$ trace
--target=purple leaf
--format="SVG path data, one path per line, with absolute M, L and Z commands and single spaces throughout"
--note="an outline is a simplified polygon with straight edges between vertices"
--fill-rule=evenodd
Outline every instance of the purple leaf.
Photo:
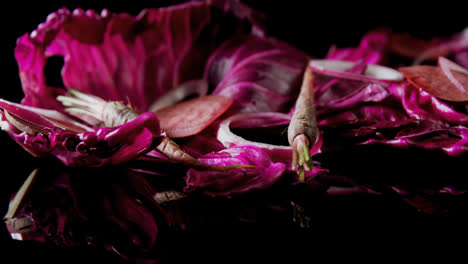
M 280 41 L 274 39 L 262 37 L 245 36 L 233 39 L 225 43 L 212 54 L 205 69 L 205 78 L 209 80 L 210 85 L 216 88 L 212 94 L 233 98 L 240 111 L 245 112 L 287 111 L 294 101 L 299 91 L 301 79 L 308 59 L 307 55 Z
M 136 119 L 121 126 L 109 128 L 107 127 L 92 129 L 78 123 L 56 111 L 23 106 L 2 100 L 0 106 L 3 110 L 0 114 L 3 129 L 18 143 L 35 156 L 40 156 L 54 155 L 65 164 L 71 166 L 81 166 L 94 167 L 106 164 L 117 164 L 134 159 L 151 150 L 162 138 L 158 120 L 153 113 L 143 113 Z
M 105 10 L 99 15 L 90 10 L 86 12 L 80 9 L 71 12 L 66 9 L 61 9 L 49 16 L 46 22 L 31 35 L 27 34 L 18 39 L 15 53 L 25 94 L 23 104 L 44 108 L 62 110 L 61 105 L 54 99 L 59 95 L 63 95 L 64 91 L 60 88 L 47 86 L 44 68 L 49 58 L 53 56 L 63 56 L 65 62 L 61 74 L 66 88 L 74 88 L 108 100 L 125 102 L 142 111 L 146 111 L 154 101 L 168 91 L 186 81 L 201 78 L 203 73 L 203 66 L 211 52 L 225 40 L 241 28 L 242 21 L 232 18 L 231 10 L 234 6 L 224 5 L 222 11 L 209 1 L 202 2 L 191 2 L 165 8 L 143 10 L 136 18 L 125 13 L 117 14 Z
M 251 190 L 264 189 L 269 187 L 274 183 L 282 176 L 286 169 L 285 163 L 274 163 L 267 154 L 258 147 L 250 146 L 236 146 L 218 152 L 205 155 L 200 158 L 202 162 L 213 165 L 222 166 L 239 164 L 250 165 L 254 165 L 256 168 L 242 169 L 236 169 L 224 172 L 216 171 L 203 171 L 192 169 L 189 170 L 186 177 L 187 190 L 201 189 L 205 193 L 211 195 L 229 195 L 239 193 L 247 192 Z

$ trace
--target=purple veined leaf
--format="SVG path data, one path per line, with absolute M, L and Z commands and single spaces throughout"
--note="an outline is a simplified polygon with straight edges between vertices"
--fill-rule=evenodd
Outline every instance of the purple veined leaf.
M 430 59 L 437 59 L 438 57 L 452 55 L 450 54 L 455 54 L 455 55 L 461 51 L 468 49 L 468 27 L 462 31 L 446 39 L 434 39 L 431 44 L 432 44 L 428 49 L 422 50 L 420 54 L 415 58 L 414 63 L 416 65 L 420 64 L 424 61 Z
M 81 166 L 94 167 L 106 164 L 117 164 L 134 159 L 151 150 L 162 138 L 158 120 L 153 113 L 143 113 L 136 119 L 121 126 L 109 128 L 108 127 L 91 129 L 54 110 L 41 109 L 8 102 L 1 99 L 0 106 L 4 111 L 0 111 L 2 129 L 6 132 L 19 144 L 32 154 L 39 157 L 51 155 L 55 156 L 65 164 L 71 166 Z
M 387 98 L 389 94 L 388 90 L 381 85 L 372 83 L 356 83 L 345 81 L 334 85 L 334 88 L 342 89 L 349 93 L 343 96 L 339 96 L 342 94 L 336 92 L 336 89 L 330 89 L 326 92 L 319 95 L 317 99 L 317 106 L 332 109 L 348 108 L 356 105 L 361 103 L 370 102 L 378 102 L 382 101 Z M 347 88 L 343 89 L 344 86 L 352 86 L 357 87 L 349 89 Z M 336 97 L 332 99 L 329 97 Z
M 336 60 L 311 60 L 309 65 L 314 72 L 316 77 L 314 82 L 317 110 L 319 112 L 329 112 L 333 109 L 348 109 L 357 105 L 370 102 L 380 102 L 388 98 L 390 94 L 387 88 L 397 83 L 402 79 L 402 75 L 393 69 L 379 65 L 369 64 L 362 62 L 352 62 Z
M 200 160 L 203 162 L 211 165 L 224 166 L 235 164 L 254 165 L 256 168 L 249 168 L 237 169 L 226 172 L 214 171 L 201 171 L 193 169 L 189 170 L 186 177 L 186 191 L 200 190 L 206 194 L 216 196 L 226 196 L 238 193 L 243 193 L 248 191 L 268 188 L 272 185 L 282 176 L 286 169 L 286 165 L 280 162 L 274 163 L 266 153 L 257 147 L 246 145 L 248 146 L 237 146 L 214 153 L 210 153 L 201 157 Z
M 260 26 L 251 24 L 257 22 L 259 14 L 235 1 L 201 1 L 185 3 L 164 8 L 143 10 L 137 17 L 125 13 L 117 14 L 104 9 L 100 15 L 92 10 L 77 9 L 72 12 L 64 8 L 49 15 L 44 23 L 30 34 L 26 34 L 18 39 L 15 54 L 19 69 L 19 73 L 25 96 L 22 101 L 22 105 L 29 107 L 30 115 L 22 121 L 17 116 L 8 123 L 6 114 L 2 114 L 2 127 L 15 127 L 12 121 L 21 126 L 23 121 L 38 125 L 33 128 L 43 133 L 27 133 L 24 125 L 10 134 L 17 142 L 36 155 L 49 154 L 55 155 L 66 164 L 72 166 L 99 166 L 104 164 L 124 162 L 142 155 L 150 150 L 161 138 L 158 119 L 152 113 L 146 113 L 137 121 L 114 128 L 96 128 L 97 120 L 83 119 L 83 123 L 56 118 L 59 112 L 64 113 L 64 106 L 55 98 L 66 95 L 68 89 L 74 89 L 100 97 L 106 100 L 117 100 L 130 105 L 140 113 L 145 112 L 157 101 L 170 91 L 180 89 L 187 90 L 183 97 L 195 93 L 204 93 L 201 85 L 187 85 L 190 81 L 199 80 L 203 77 L 204 66 L 212 52 L 222 43 L 238 33 L 249 34 L 255 25 L 257 34 L 262 36 Z M 61 71 L 61 75 L 65 89 L 49 85 L 44 70 L 50 59 L 57 56 L 64 58 L 64 65 Z M 42 115 L 42 123 L 37 123 L 39 119 L 31 116 L 35 114 Z M 186 98 L 169 98 L 170 104 Z M 62 128 L 66 127 L 65 132 L 56 130 L 55 126 Z M 80 130 L 80 126 L 86 127 L 87 134 Z M 50 111 L 58 111 L 52 117 Z M 54 133 L 45 133 L 51 129 Z M 199 127 L 206 127 L 207 122 Z M 100 147 L 94 147 L 98 142 Z
M 90 131 L 93 129 L 85 124 L 80 123 L 61 113 L 56 111 L 31 107 L 6 101 L 7 100 L 0 99 L 0 108 L 1 108 L 10 115 L 14 115 L 15 117 L 25 121 L 25 123 L 23 127 L 27 129 L 28 126 L 35 127 L 42 129 L 46 127 L 53 129 L 58 128 L 65 131 L 79 133 L 79 132 Z M 35 134 L 34 128 L 28 129 L 30 134 Z
M 293 104 L 295 97 L 299 91 L 302 75 L 308 59 L 307 55 L 283 42 L 271 38 L 251 36 L 235 37 L 226 42 L 212 54 L 206 66 L 204 75 L 214 89 L 213 94 L 228 97 L 234 99 L 234 106 L 243 112 L 256 112 L 285 111 Z
M 403 33 L 389 32 L 390 40 L 389 50 L 394 53 L 401 56 L 414 59 L 414 64 L 418 65 L 427 60 L 437 60 L 438 57 L 445 56 L 453 56 L 457 57 L 468 49 L 468 27 L 460 32 L 453 35 L 447 38 L 434 38 L 431 40 L 425 40 L 417 38 L 407 33 Z M 468 65 L 463 63 L 463 59 L 462 59 L 456 61 L 462 65 Z
M 64 91 L 57 87 L 48 86 L 43 70 L 49 58 L 61 55 L 64 59 L 64 65 L 61 74 L 65 87 L 75 89 L 98 96 L 106 100 L 123 101 L 142 111 L 147 111 L 153 102 L 167 92 L 188 81 L 201 78 L 203 74 L 203 66 L 211 53 L 223 42 L 240 30 L 250 17 L 246 7 L 239 9 L 234 2 L 223 4 L 206 1 L 186 3 L 158 9 L 145 9 L 136 17 L 123 13 L 117 14 L 104 10 L 100 15 L 91 10 L 87 11 L 77 9 L 71 12 L 65 8 L 51 14 L 43 25 L 32 33 L 25 35 L 18 39 L 15 55 L 19 65 L 20 76 L 25 94 L 22 104 L 61 111 L 62 107 L 55 99 L 58 95 L 63 95 Z M 232 13 L 235 8 L 238 14 Z
M 368 33 L 362 38 L 360 43 L 358 47 L 354 48 L 338 48 L 334 46 L 330 49 L 325 59 L 334 60 L 357 61 L 362 61 L 366 63 L 372 64 L 376 64 L 381 63 L 384 57 L 389 41 L 388 35 L 384 32 L 377 31 L 373 31 Z
M 450 102 L 445 102 L 440 100 L 421 89 L 415 89 L 409 82 L 401 85 L 396 85 L 389 87 L 389 89 L 395 97 L 401 101 L 402 106 L 410 118 L 425 120 L 431 120 L 435 122 L 442 122 L 454 125 L 464 125 L 468 124 L 468 115 L 465 113 L 456 111 L 450 104 Z
M 415 147 L 432 151 L 439 150 L 444 152 L 452 156 L 458 156 L 462 155 L 468 151 L 468 130 L 464 127 L 453 127 L 435 122 L 424 120 L 407 120 L 399 122 L 378 123 L 375 125 L 354 130 L 353 135 L 368 139 L 360 143 L 365 145 L 378 143 L 390 145 L 402 148 Z M 397 131 L 395 136 L 389 138 L 381 136 L 385 130 L 392 130 Z

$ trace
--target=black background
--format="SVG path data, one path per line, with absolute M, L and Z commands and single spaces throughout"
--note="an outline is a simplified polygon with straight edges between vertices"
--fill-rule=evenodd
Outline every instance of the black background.
M 216 253 L 221 247 L 214 241 L 206 243 L 210 248 L 193 247 L 187 246 L 191 241 L 196 245 L 200 239 L 218 237 L 195 234 L 188 237 L 177 260 L 214 262 L 218 260 L 224 262 L 234 258 L 242 262 L 264 261 L 281 256 L 292 262 L 300 257 L 308 257 L 310 262 L 321 256 L 331 259 L 342 257 L 360 260 L 370 257 L 372 253 L 379 252 L 377 260 L 406 253 L 422 257 L 442 253 L 446 256 L 452 256 L 465 245 L 465 227 L 468 223 L 464 217 L 423 216 L 392 208 L 384 208 L 391 205 L 374 203 L 360 210 L 377 210 L 379 215 L 373 220 L 368 220 L 369 211 L 361 218 L 354 216 L 355 230 L 351 224 L 345 228 L 347 214 L 355 214 L 347 211 L 344 204 L 336 208 L 344 212 L 331 216 L 344 219 L 333 219 L 329 224 L 325 221 L 313 232 L 286 234 L 280 230 L 266 229 L 255 233 L 253 242 L 248 236 L 250 231 L 243 230 L 232 238 L 251 240 L 239 242 L 245 245 Z M 436 36 L 447 36 L 468 26 L 466 8 L 446 1 L 440 2 L 408 2 L 376 1 L 356 3 L 352 1 L 343 4 L 337 1 L 252 1 L 247 2 L 268 14 L 268 24 L 269 34 L 287 41 L 317 57 L 323 57 L 331 45 L 336 43 L 339 47 L 356 46 L 364 33 L 377 27 L 384 26 L 425 38 Z M 46 19 L 48 14 L 64 6 L 72 10 L 77 7 L 99 11 L 104 8 L 117 12 L 127 12 L 136 15 L 141 9 L 181 1 L 147 1 L 139 0 L 118 2 L 114 1 L 49 1 L 14 1 L 2 6 L 1 36 L 2 66 L 0 97 L 18 103 L 23 96 L 18 76 L 17 67 L 13 54 L 16 39 L 22 35 L 30 32 Z M 103 250 L 85 249 L 63 249 L 34 242 L 20 242 L 11 240 L 4 226 L 0 230 L 0 263 L 7 259 L 16 263 L 28 263 L 35 261 L 70 263 L 81 263 L 88 261 L 119 263 L 121 259 Z M 5 134 L 0 133 L 0 165 L 2 169 L 0 188 L 0 214 L 5 214 L 10 195 L 19 188 L 30 172 L 43 162 L 32 157 Z M 444 245 L 454 246 L 449 253 L 442 250 Z M 222 243 L 237 243 L 225 238 Z M 256 255 L 248 257 L 242 250 Z M 308 240 L 299 243 L 303 237 Z

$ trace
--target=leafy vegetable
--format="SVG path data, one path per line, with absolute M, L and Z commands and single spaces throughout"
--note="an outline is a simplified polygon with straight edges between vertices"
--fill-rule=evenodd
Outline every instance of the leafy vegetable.
M 30 35 L 26 34 L 18 40 L 15 55 L 18 61 L 21 79 L 26 96 L 23 100 L 23 104 L 44 108 L 61 110 L 61 105 L 54 99 L 65 92 L 61 88 L 48 86 L 43 70 L 49 58 L 60 55 L 65 59 L 61 75 L 65 86 L 98 96 L 106 100 L 123 101 L 142 111 L 147 110 L 152 103 L 166 92 L 189 80 L 200 79 L 206 59 L 222 42 L 241 29 L 243 21 L 235 18 L 231 11 L 232 7 L 225 5 L 221 10 L 208 0 L 183 4 L 165 8 L 144 10 L 137 18 L 126 14 L 116 14 L 106 11 L 99 15 L 92 11 L 85 11 L 78 9 L 73 12 L 63 9 L 49 15 L 48 20 Z
M 1 127 L 17 142 L 32 154 L 40 157 L 53 154 L 65 164 L 71 166 L 86 166 L 90 167 L 101 166 L 105 164 L 117 164 L 134 159 L 149 151 L 162 140 L 158 120 L 153 113 L 144 113 L 134 120 L 117 127 L 107 127 L 92 129 L 76 122 L 56 111 L 29 107 L 0 100 L 0 106 L 3 110 L 0 114 L 2 122 L 6 123 Z
M 245 6 L 233 2 L 222 4 L 218 1 L 202 1 L 155 9 L 145 9 L 137 18 L 126 14 L 115 14 L 105 10 L 100 15 L 91 10 L 85 11 L 78 9 L 72 12 L 64 8 L 49 15 L 47 21 L 30 34 L 26 34 L 18 39 L 15 54 L 19 67 L 19 72 L 25 96 L 19 109 L 12 111 L 9 103 L 3 103 L 2 126 L 17 142 L 35 155 L 54 155 L 69 166 L 97 166 L 120 163 L 139 157 L 152 149 L 161 139 L 158 119 L 151 113 L 126 117 L 118 125 L 108 123 L 101 128 L 100 117 L 89 113 L 111 113 L 95 107 L 105 107 L 101 100 L 122 101 L 121 106 L 128 104 L 138 113 L 145 112 L 169 91 L 176 90 L 182 86 L 197 92 L 198 86 L 187 86 L 188 82 L 201 79 L 203 75 L 203 66 L 213 51 L 228 38 L 239 33 L 249 33 L 257 19 L 256 14 Z M 69 101 L 67 107 L 74 106 L 69 109 L 82 123 L 64 115 L 64 107 L 56 98 L 64 95 L 71 89 L 92 94 L 98 101 L 87 101 L 87 105 L 76 105 Z M 64 63 L 61 74 L 65 88 L 50 86 L 44 70 L 49 61 L 56 56 L 63 57 Z M 199 123 L 195 133 L 207 126 L 223 111 Z M 255 24 L 257 34 L 262 32 Z M 188 126 L 188 121 L 178 128 Z M 226 108 L 229 103 L 224 103 L 222 108 Z M 168 102 L 176 103 L 172 97 Z M 189 92 L 179 100 L 194 92 Z
M 186 177 L 187 191 L 198 189 L 209 195 L 228 195 L 245 192 L 257 189 L 264 189 L 269 187 L 281 177 L 285 171 L 286 165 L 280 162 L 274 163 L 266 153 L 257 147 L 246 145 L 248 146 L 235 146 L 218 152 L 205 155 L 200 158 L 202 162 L 210 165 L 221 166 L 227 166 L 235 164 L 252 165 L 256 167 L 252 168 L 244 168 L 236 169 L 224 172 L 211 170 L 203 171 L 192 169 L 189 170 Z
M 293 103 L 299 91 L 302 75 L 308 59 L 307 55 L 283 42 L 270 38 L 250 36 L 234 38 L 226 42 L 218 49 L 211 56 L 205 69 L 205 79 L 209 80 L 210 86 L 215 87 L 213 94 L 220 95 L 234 99 L 239 112 L 285 112 Z
M 385 52 L 387 48 L 389 41 L 388 33 L 375 30 L 368 33 L 362 38 L 360 43 L 358 47 L 352 48 L 338 48 L 334 46 L 330 49 L 325 59 L 336 60 L 357 61 L 361 61 L 365 63 L 372 64 L 378 64 L 384 60 Z

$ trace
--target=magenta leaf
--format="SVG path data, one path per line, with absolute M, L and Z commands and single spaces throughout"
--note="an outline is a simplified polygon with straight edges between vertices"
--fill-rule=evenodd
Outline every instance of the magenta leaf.
M 59 112 L 19 105 L 2 100 L 0 106 L 3 110 L 0 114 L 2 127 L 14 140 L 35 156 L 43 156 L 54 155 L 65 164 L 71 166 L 80 166 L 93 167 L 108 164 L 117 164 L 134 159 L 151 150 L 162 138 L 158 120 L 153 113 L 142 113 L 138 118 L 119 127 L 92 129 L 80 124 Z
M 203 68 L 208 57 L 216 47 L 241 28 L 242 20 L 233 18 L 231 10 L 235 6 L 225 5 L 220 9 L 210 1 L 187 3 L 160 9 L 146 9 L 136 17 L 124 13 L 117 14 L 104 10 L 100 15 L 91 10 L 85 11 L 78 9 L 72 12 L 66 9 L 61 9 L 50 15 L 45 23 L 30 35 L 26 34 L 18 40 L 15 55 L 18 62 L 23 88 L 26 96 L 23 100 L 23 104 L 44 108 L 62 110 L 61 105 L 54 99 L 59 95 L 63 95 L 64 91 L 57 87 L 48 86 L 43 71 L 48 59 L 54 56 L 62 56 L 65 62 L 61 74 L 66 88 L 73 88 L 111 101 L 123 101 L 142 111 L 146 111 L 153 102 L 165 93 L 186 81 L 202 78 Z M 239 15 L 249 17 L 245 10 L 240 9 Z
M 334 45 L 327 54 L 326 59 L 340 60 L 355 61 L 360 61 L 371 64 L 376 64 L 380 63 L 383 59 L 385 54 L 385 50 L 389 42 L 389 36 L 384 32 L 377 31 L 373 31 L 368 33 L 362 38 L 360 43 L 358 47 L 354 48 L 336 48 Z
M 136 18 L 126 13 L 116 14 L 104 9 L 100 15 L 92 10 L 85 11 L 78 8 L 72 12 L 64 8 L 49 15 L 46 21 L 30 34 L 26 34 L 18 39 L 15 52 L 24 93 L 21 107 L 16 111 L 11 111 L 11 104 L 5 103 L 2 107 L 6 112 L 2 113 L 2 127 L 8 127 L 7 132 L 21 145 L 36 156 L 55 155 L 66 164 L 72 166 L 98 166 L 123 162 L 136 158 L 151 150 L 161 138 L 159 122 L 155 115 L 147 111 L 160 98 L 190 81 L 202 79 L 205 64 L 213 51 L 226 40 L 239 33 L 249 33 L 256 27 L 255 31 L 261 36 L 261 28 L 256 24 L 260 16 L 248 7 L 234 1 L 198 1 L 162 8 L 145 9 Z M 115 128 L 96 128 L 89 125 L 100 125 L 93 122 L 86 124 L 64 116 L 64 107 L 56 98 L 66 94 L 68 89 L 73 89 L 94 95 L 108 101 L 120 101 L 131 106 L 136 111 L 143 114 L 136 120 Z M 183 122 L 169 129 L 171 135 L 186 136 L 198 133 L 211 123 L 229 107 L 231 99 L 227 99 L 213 114 L 194 122 Z M 44 70 L 49 60 L 58 57 L 65 59 L 61 75 L 65 87 L 52 87 Z
M 214 153 L 210 153 L 201 157 L 200 161 L 213 165 L 222 166 L 239 164 L 250 165 L 254 165 L 256 168 L 243 168 L 224 172 L 216 171 L 203 171 L 192 169 L 189 170 L 186 177 L 187 190 L 201 189 L 205 193 L 211 195 L 228 195 L 246 192 L 252 190 L 264 189 L 269 187 L 277 181 L 282 176 L 286 169 L 286 165 L 280 162 L 274 163 L 267 154 L 258 147 L 250 146 L 236 146 Z
M 294 101 L 299 91 L 302 75 L 308 59 L 307 55 L 283 42 L 269 38 L 252 36 L 236 38 L 224 43 L 210 58 L 205 70 L 205 78 L 209 80 L 210 86 L 215 87 L 213 94 L 233 98 L 238 109 L 243 112 L 254 112 L 287 111 Z

